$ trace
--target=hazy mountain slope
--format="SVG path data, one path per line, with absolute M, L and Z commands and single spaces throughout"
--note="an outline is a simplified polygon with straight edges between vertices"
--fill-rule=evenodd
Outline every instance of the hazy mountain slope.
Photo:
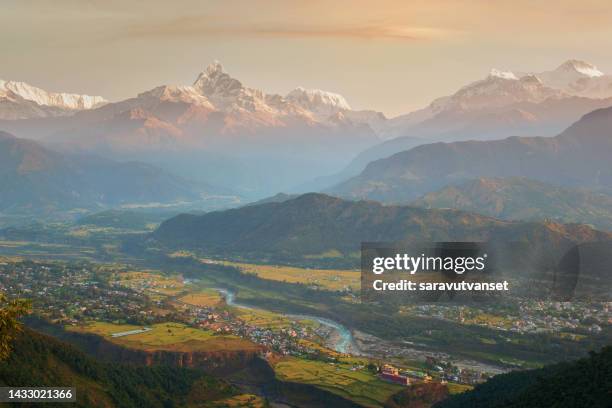
M 539 220 L 550 219 L 558 222 L 591 224 L 600 229 L 612 231 L 612 197 L 606 194 L 593 192 L 588 190 L 565 188 L 524 178 L 511 178 L 481 178 L 450 186 L 430 193 L 410 203 L 413 205 L 428 208 L 452 208 L 492 216 L 498 218 L 512 220 Z
M 385 120 L 383 115 L 368 111 L 352 111 L 346 100 L 340 95 L 319 90 L 296 89 L 284 96 L 249 87 L 227 73 L 219 62 L 214 62 L 201 72 L 193 84 L 188 86 L 163 85 L 142 93 L 133 98 L 109 104 L 62 119 L 42 120 L 50 126 L 42 126 L 40 121 L 17 121 L 0 123 L 0 129 L 12 130 L 16 135 L 43 141 L 54 148 L 66 151 L 86 152 L 124 160 L 139 160 L 162 166 L 186 177 L 199 179 L 214 185 L 224 186 L 257 198 L 272 194 L 320 175 L 338 171 L 358 152 L 378 142 L 378 137 L 369 124 Z
M 607 347 L 598 352 L 594 352 L 587 358 L 572 362 L 567 362 L 545 367 L 537 370 L 519 371 L 498 375 L 484 383 L 476 386 L 473 390 L 453 396 L 433 406 L 437 408 L 535 408 L 546 407 L 569 408 L 600 408 L 609 407 L 610 398 L 609 391 L 612 387 L 612 347 Z
M 8 360 L 0 362 L 0 382 L 1 386 L 36 387 L 75 387 L 77 402 L 69 405 L 81 407 L 143 407 L 196 406 L 236 394 L 235 390 L 228 384 L 197 371 L 187 369 L 167 367 L 139 367 L 102 363 L 86 355 L 72 346 L 45 335 L 26 329 L 16 340 L 13 346 L 14 350 Z
M 517 73 L 494 70 L 484 79 L 466 85 L 452 95 L 439 98 L 423 109 L 387 120 L 379 134 L 385 139 L 389 139 L 360 153 L 343 172 L 345 178 L 359 173 L 370 162 L 423 144 L 442 141 L 475 140 L 490 140 L 513 136 L 551 136 L 558 133 L 590 111 L 612 106 L 612 76 L 603 74 L 592 65 L 583 61 L 569 60 L 554 70 L 541 73 Z
M 475 141 L 448 143 L 438 143 L 425 145 L 370 163 L 361 174 L 338 185 L 330 190 L 336 194 L 353 198 L 366 198 L 392 202 L 404 202 L 449 185 L 480 177 L 525 177 L 564 186 L 587 187 L 606 189 L 612 188 L 612 166 L 610 160 L 612 156 L 612 107 L 591 112 L 554 138 L 534 137 L 514 137 L 493 141 Z
M 95 157 L 71 156 L 49 150 L 35 142 L 16 138 L 4 132 L 0 132 L 0 211 L 7 213 L 46 212 L 79 208 L 100 208 L 124 203 L 143 202 L 165 202 L 183 199 L 196 199 L 197 195 L 192 184 L 149 165 L 133 162 L 121 163 Z
M 243 257 L 297 260 L 309 255 L 317 255 L 334 249 L 347 256 L 358 252 L 361 242 L 376 241 L 396 241 L 409 242 L 432 241 L 480 241 L 492 239 L 506 241 L 533 241 L 542 246 L 550 245 L 556 248 L 569 243 L 612 238 L 611 234 L 602 233 L 585 226 L 535 223 L 520 223 L 503 221 L 480 215 L 453 210 L 433 210 L 404 206 L 384 206 L 378 203 L 362 201 L 357 202 L 311 193 L 286 201 L 255 205 L 201 215 L 180 215 L 162 223 L 151 237 L 158 242 L 171 248 L 190 248 L 205 252 Z
M 607 75 L 588 62 L 573 59 L 565 62 L 555 69 L 550 71 L 547 71 L 531 74 L 536 76 L 546 85 L 566 92 L 574 95 L 583 96 L 594 98 L 606 98 L 612 96 L 612 75 Z

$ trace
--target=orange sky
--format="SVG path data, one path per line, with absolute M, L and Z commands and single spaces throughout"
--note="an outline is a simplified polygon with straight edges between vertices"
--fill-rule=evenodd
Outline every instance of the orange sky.
M 467 82 L 485 76 L 491 68 L 527 71 L 552 69 L 568 58 L 583 59 L 593 63 L 605 72 L 612 73 L 612 3 L 608 1 L 339 1 L 243 1 L 61 0 L 45 1 L 23 0 L 0 0 L 0 50 L 2 57 L 0 78 L 26 81 L 53 91 L 67 91 L 102 95 L 112 100 L 128 97 L 161 84 L 189 84 L 210 61 L 218 58 L 230 73 L 248 85 L 272 92 L 285 93 L 297 86 L 321 88 L 343 94 L 354 108 L 374 108 L 392 116 L 426 105 L 434 98 L 450 93 Z

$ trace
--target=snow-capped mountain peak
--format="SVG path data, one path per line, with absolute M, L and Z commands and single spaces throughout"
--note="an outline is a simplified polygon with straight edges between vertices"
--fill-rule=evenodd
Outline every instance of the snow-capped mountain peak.
M 108 103 L 105 99 L 99 96 L 82 95 L 78 94 L 49 92 L 31 85 L 24 82 L 0 80 L 0 101 L 3 105 L 3 109 L 0 113 L 0 118 L 5 119 L 23 119 L 65 115 L 70 114 L 76 111 L 92 109 Z
M 530 74 L 535 75 L 547 86 L 556 89 L 562 90 L 568 94 L 595 98 L 607 98 L 612 96 L 612 77 L 605 74 L 592 64 L 580 60 L 572 59 L 565 62 L 553 70 Z
M 597 67 L 587 62 L 574 59 L 572 59 L 565 62 L 558 67 L 555 71 L 560 73 L 565 72 L 572 72 L 580 74 L 584 76 L 592 78 L 596 77 L 600 77 L 604 75 L 604 73 L 597 69 Z
M 509 71 L 502 71 L 494 68 L 490 70 L 489 76 L 494 77 L 505 79 L 518 80 L 518 78 L 513 72 Z
M 301 107 L 318 115 L 330 116 L 342 111 L 346 111 L 351 110 L 351 107 L 343 96 L 336 93 L 329 92 L 318 89 L 306 89 L 302 87 L 298 87 L 287 94 L 286 99 L 300 106 Z
M 208 97 L 237 97 L 243 88 L 242 83 L 225 72 L 222 65 L 219 61 L 213 61 L 202 73 L 201 72 L 192 86 L 204 95 Z
M 11 94 L 43 106 L 57 107 L 62 109 L 75 110 L 90 109 L 101 105 L 107 102 L 104 98 L 97 96 L 84 95 L 67 93 L 59 93 L 49 92 L 31 85 L 24 82 L 0 80 L 0 97 L 7 97 Z

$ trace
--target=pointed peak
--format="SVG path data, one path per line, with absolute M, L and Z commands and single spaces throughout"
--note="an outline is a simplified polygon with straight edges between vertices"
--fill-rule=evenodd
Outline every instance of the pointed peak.
M 542 82 L 538 76 L 533 74 L 529 74 L 522 76 L 520 79 L 521 82 L 525 83 L 542 84 Z
M 220 61 L 216 60 L 212 61 L 207 67 L 205 71 L 208 75 L 211 75 L 217 73 L 224 73 L 224 69 L 223 66 Z

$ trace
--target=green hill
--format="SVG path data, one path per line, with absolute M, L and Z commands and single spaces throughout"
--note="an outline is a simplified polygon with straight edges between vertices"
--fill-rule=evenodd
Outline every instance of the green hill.
M 590 357 L 573 362 L 562 363 L 540 369 L 527 371 L 518 371 L 495 376 L 485 383 L 477 386 L 472 390 L 452 397 L 434 406 L 436 408 L 543 408 L 551 407 L 560 408 L 609 408 L 612 400 L 612 346 L 608 346 L 598 353 L 591 352 Z
M 77 407 L 148 407 L 201 406 L 205 403 L 223 399 L 237 394 L 231 386 L 195 370 L 159 366 L 151 367 L 141 367 L 101 363 L 77 350 L 72 346 L 26 328 L 14 342 L 12 355 L 5 361 L 0 362 L 0 386 L 41 387 L 76 387 Z M 24 403 L 18 406 L 37 406 Z M 61 407 L 66 404 L 56 404 Z
M 448 186 L 440 190 L 425 195 L 411 204 L 426 208 L 450 208 L 479 213 L 507 220 L 519 220 L 538 221 L 549 219 L 557 222 L 590 224 L 600 229 L 612 231 L 612 197 L 602 193 L 598 193 L 584 189 L 566 188 L 526 178 L 514 177 L 510 178 L 480 178 L 455 185 Z
M 597 231 L 587 226 L 571 224 L 510 222 L 476 214 L 455 210 L 426 209 L 407 206 L 386 206 L 376 202 L 360 201 L 349 201 L 320 194 L 310 193 L 282 202 L 275 202 L 204 214 L 199 216 L 183 214 L 166 221 L 150 236 L 149 243 L 155 242 L 172 249 L 189 249 L 217 255 L 279 261 L 301 261 L 324 258 L 323 253 L 336 253 L 334 260 L 356 261 L 361 242 L 403 242 L 407 244 L 426 241 L 479 241 L 518 242 L 523 243 L 540 254 L 558 253 L 576 243 L 608 240 L 612 239 L 612 234 Z

